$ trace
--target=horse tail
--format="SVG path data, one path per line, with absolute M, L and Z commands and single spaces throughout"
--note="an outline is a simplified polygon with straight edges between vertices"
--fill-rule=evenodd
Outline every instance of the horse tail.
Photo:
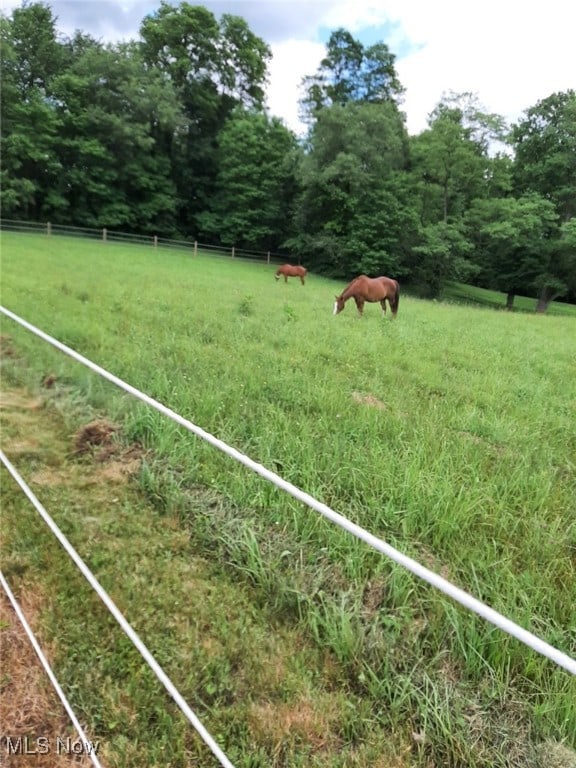
M 391 301 L 391 307 L 393 318 L 397 315 L 399 305 L 400 293 L 400 287 L 398 282 L 394 280 L 395 286 L 395 291 Z

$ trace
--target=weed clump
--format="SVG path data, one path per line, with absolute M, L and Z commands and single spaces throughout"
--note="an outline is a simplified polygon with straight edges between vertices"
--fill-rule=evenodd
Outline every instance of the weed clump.
M 106 449 L 113 445 L 113 435 L 117 432 L 119 428 L 111 422 L 105 419 L 97 419 L 80 428 L 75 434 L 74 441 L 75 453 L 80 455 L 89 453 L 93 453 L 96 448 Z
M 55 374 L 52 373 L 45 376 L 42 381 L 42 386 L 47 389 L 49 389 L 53 388 L 57 380 L 57 378 Z
M 245 317 L 254 315 L 255 311 L 255 302 L 254 297 L 250 295 L 245 295 L 241 300 L 238 306 L 238 311 L 240 315 Z

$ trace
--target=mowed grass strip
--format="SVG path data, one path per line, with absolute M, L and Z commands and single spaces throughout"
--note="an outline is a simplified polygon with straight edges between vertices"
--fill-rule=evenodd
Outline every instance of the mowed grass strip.
M 273 267 L 212 256 L 20 235 L 3 235 L 3 303 L 18 314 L 256 459 L 466 589 L 569 654 L 575 654 L 575 468 L 576 338 L 573 318 L 515 314 L 421 301 L 402 295 L 397 322 L 383 319 L 378 305 L 368 305 L 361 321 L 351 303 L 338 318 L 331 315 L 333 297 L 344 285 L 310 275 L 306 285 L 273 281 Z M 384 702 L 392 723 L 409 721 L 422 744 L 420 760 L 466 759 L 468 765 L 505 765 L 514 723 L 524 722 L 520 740 L 534 746 L 546 740 L 576 742 L 575 689 L 571 678 L 551 664 L 454 605 L 212 449 L 10 324 L 15 344 L 29 359 L 36 382 L 51 372 L 66 392 L 81 390 L 93 404 L 124 424 L 127 437 L 155 450 L 156 459 L 145 467 L 140 480 L 149 497 L 188 526 L 197 553 L 212 553 L 247 578 L 279 619 L 303 621 L 319 646 L 329 648 L 367 701 Z M 213 510 L 198 502 L 208 490 L 224 501 Z

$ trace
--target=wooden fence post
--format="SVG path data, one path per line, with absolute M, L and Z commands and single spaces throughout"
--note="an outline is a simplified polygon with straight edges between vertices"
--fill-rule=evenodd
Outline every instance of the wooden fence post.
M 156 249 L 158 245 L 158 237 L 159 236 L 155 235 L 153 237 L 153 244 Z
M 270 262 L 270 257 L 271 255 L 269 250 L 267 253 L 267 263 L 269 266 Z
M 47 236 L 50 236 L 52 228 L 51 229 L 51 224 L 49 221 L 47 224 Z
M 233 245 L 232 248 L 231 255 L 233 259 L 235 256 L 235 248 Z
M 103 228 L 102 233 L 103 237 L 103 241 L 106 242 L 107 240 L 107 229 L 105 228 Z
M 197 256 L 198 249 L 198 245 L 197 241 L 194 241 L 194 245 L 193 254 L 195 256 Z

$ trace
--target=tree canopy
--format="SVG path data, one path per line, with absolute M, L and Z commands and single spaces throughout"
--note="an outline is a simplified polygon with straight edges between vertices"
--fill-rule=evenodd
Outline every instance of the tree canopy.
M 486 111 L 473 93 L 446 93 L 430 115 L 426 130 L 410 137 L 402 109 L 403 87 L 395 67 L 395 57 L 384 40 L 367 46 L 342 27 L 331 32 L 319 69 L 303 80 L 301 106 L 308 127 L 305 137 L 297 137 L 281 120 L 268 114 L 265 95 L 271 51 L 239 15 L 216 16 L 205 6 L 164 1 L 141 20 L 140 39 L 108 45 L 79 29 L 71 38 L 61 35 L 49 3 L 27 1 L 0 20 L 2 98 L 1 181 L 4 217 L 190 238 L 299 257 L 311 269 L 345 279 L 360 273 L 392 275 L 427 296 L 439 296 L 446 280 L 461 280 L 504 291 L 511 307 L 515 293 L 533 295 L 542 311 L 554 297 L 576 300 L 576 96 L 573 90 L 552 94 L 527 109 L 515 126 L 508 127 L 502 117 Z

